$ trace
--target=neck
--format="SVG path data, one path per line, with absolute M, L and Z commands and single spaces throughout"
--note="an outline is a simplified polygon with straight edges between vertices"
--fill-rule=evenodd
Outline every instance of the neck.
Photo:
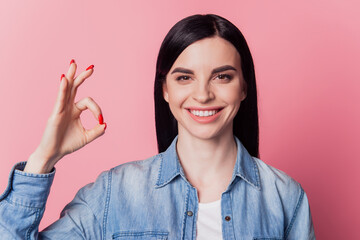
M 237 151 L 237 147 L 232 130 L 213 138 L 201 139 L 190 134 L 186 131 L 179 131 L 177 146 L 177 151 L 181 165 L 182 165 L 185 174 L 190 183 L 194 186 L 199 186 L 210 185 L 217 181 L 220 179 L 226 179 L 225 182 L 230 181 L 236 160 Z

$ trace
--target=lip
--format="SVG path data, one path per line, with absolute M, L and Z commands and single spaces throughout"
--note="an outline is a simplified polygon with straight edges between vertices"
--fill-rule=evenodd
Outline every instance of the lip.
M 218 108 L 210 107 L 208 108 L 188 108 L 187 111 L 191 118 L 195 120 L 196 122 L 204 124 L 206 123 L 210 123 L 216 120 L 219 116 L 223 108 Z M 220 110 L 217 113 L 211 116 L 204 117 L 197 116 L 191 113 L 190 110 Z
M 204 111 L 209 110 L 207 111 L 216 110 L 220 110 L 224 108 L 225 107 L 216 106 L 212 106 L 214 107 L 189 107 L 184 109 L 191 110 L 197 110 Z

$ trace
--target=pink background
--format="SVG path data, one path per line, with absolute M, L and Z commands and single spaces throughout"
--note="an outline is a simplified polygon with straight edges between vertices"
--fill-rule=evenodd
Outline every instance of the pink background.
M 82 71 L 91 64 L 95 65 L 95 72 L 79 89 L 76 101 L 90 95 L 101 107 L 108 127 L 104 135 L 78 151 L 65 157 L 59 162 L 55 179 L 40 230 L 57 219 L 62 208 L 72 199 L 79 188 L 95 179 L 100 172 L 127 161 L 144 159 L 157 153 L 155 131 L 153 97 L 153 85 L 157 53 L 166 34 L 175 23 L 186 16 L 198 13 L 214 13 L 225 17 L 235 24 L 244 33 L 253 54 L 256 69 L 259 99 L 260 129 L 260 154 L 263 161 L 287 173 L 302 184 L 309 198 L 317 239 L 360 239 L 360 211 L 359 138 L 360 106 L 356 93 L 360 92 L 360 73 L 358 69 L 360 52 L 360 5 L 358 1 L 322 0 L 287 1 L 283 0 L 267 1 L 171 1 L 165 0 L 147 1 L 68 1 L 0 1 L 0 102 L 1 115 L 0 128 L 0 192 L 5 189 L 11 167 L 17 162 L 26 160 L 39 144 L 46 122 L 52 110 L 59 85 L 60 75 L 67 71 L 70 60 L 74 58 Z M 81 117 L 86 128 L 92 127 L 97 122 L 87 110 Z

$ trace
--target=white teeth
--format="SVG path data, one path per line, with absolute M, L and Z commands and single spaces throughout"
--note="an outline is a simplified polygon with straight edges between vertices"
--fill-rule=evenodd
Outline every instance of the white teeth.
M 214 110 L 210 111 L 206 110 L 206 111 L 195 110 L 191 110 L 191 113 L 197 116 L 204 117 L 211 116 L 217 113 L 218 111 L 219 110 Z

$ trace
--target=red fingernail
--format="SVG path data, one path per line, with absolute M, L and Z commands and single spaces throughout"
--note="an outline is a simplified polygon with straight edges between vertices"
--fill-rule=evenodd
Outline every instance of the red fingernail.
M 90 65 L 86 70 L 93 69 L 94 67 L 94 65 Z
M 99 124 L 103 124 L 103 117 L 101 113 L 98 117 L 99 120 Z
M 65 78 L 65 74 L 62 74 L 61 77 L 60 82 L 64 76 Z
M 104 131 L 106 129 L 107 125 L 108 124 L 104 123 L 105 124 Z
M 74 60 L 73 58 L 70 63 L 70 65 L 76 61 Z

